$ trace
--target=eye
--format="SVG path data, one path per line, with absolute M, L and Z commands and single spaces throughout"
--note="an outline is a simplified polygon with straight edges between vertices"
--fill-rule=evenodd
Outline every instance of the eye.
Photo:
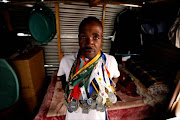
M 84 36 L 80 36 L 80 39 L 86 39 L 86 37 Z
M 94 36 L 93 39 L 96 40 L 100 38 L 98 36 Z
M 82 39 L 86 39 L 86 37 L 84 36 L 79 37 Z

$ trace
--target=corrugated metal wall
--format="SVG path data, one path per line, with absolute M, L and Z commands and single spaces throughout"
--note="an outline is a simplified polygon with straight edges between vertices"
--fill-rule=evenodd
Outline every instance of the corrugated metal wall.
M 94 7 L 89 7 L 89 3 L 78 3 L 66 4 L 60 3 L 59 6 L 59 14 L 60 30 L 61 50 L 62 51 L 64 55 L 69 54 L 75 52 L 77 52 L 79 48 L 78 39 L 78 28 L 79 24 L 82 20 L 84 18 L 88 16 L 94 16 L 102 20 L 103 12 L 103 5 L 101 5 Z M 29 38 L 33 40 L 32 44 L 35 45 L 39 46 L 44 48 L 45 62 L 45 67 L 47 76 L 51 76 L 51 75 L 54 71 L 58 70 L 59 64 L 59 60 L 58 45 L 57 36 L 55 36 L 54 39 L 47 44 L 41 45 L 43 44 L 36 42 L 33 38 Z M 103 52 L 108 53 L 110 52 L 111 42 L 111 37 L 114 25 L 114 21 L 116 16 L 118 12 L 122 11 L 125 7 L 120 5 L 113 5 L 107 4 L 105 10 L 104 30 L 103 51 Z M 55 15 L 55 5 L 53 4 L 46 4 L 54 13 Z
M 102 17 L 102 13 L 103 7 L 101 6 L 93 7 L 91 8 L 87 5 L 89 4 L 81 3 L 76 3 L 72 4 L 60 4 L 59 7 L 60 7 L 59 11 L 60 27 L 60 34 L 61 44 L 62 52 L 65 54 L 63 55 L 75 52 L 77 52 L 79 48 L 78 39 L 78 27 L 82 19 L 88 16 L 94 16 L 100 19 L 101 21 Z
M 59 10 L 60 30 L 60 35 L 61 45 L 61 49 L 64 55 L 69 54 L 75 52 L 77 52 L 79 48 L 78 39 L 78 27 L 83 18 L 90 16 L 94 16 L 101 20 L 102 20 L 103 12 L 103 5 L 101 5 L 94 7 L 89 7 L 89 4 L 87 3 L 81 3 L 65 4 L 61 3 L 60 5 L 59 3 Z M 111 42 L 111 37 L 114 25 L 114 21 L 117 14 L 119 12 L 124 9 L 124 6 L 116 5 L 108 5 L 110 4 L 106 5 L 104 28 L 104 33 L 103 48 L 103 52 L 108 53 L 110 52 Z M 55 53 L 57 53 L 57 40 L 56 36 L 54 40 L 45 47 L 46 49 L 44 50 L 48 52 L 51 50 L 46 50 L 47 48 L 55 51 L 53 53 L 53 57 L 52 54 L 50 54 L 46 55 L 46 64 L 50 64 L 54 65 L 54 66 L 46 68 L 48 75 L 52 75 L 51 74 L 53 71 L 58 69 L 59 62 L 58 61 L 58 54 L 55 55 Z M 54 11 L 55 11 L 55 9 L 53 5 L 49 5 L 50 8 Z
M 78 27 L 83 18 L 90 16 L 94 16 L 101 20 L 102 20 L 103 12 L 103 5 L 101 5 L 94 7 L 89 7 L 89 3 L 80 3 L 66 4 L 60 3 L 59 6 L 59 13 L 60 31 L 61 49 L 64 55 L 72 53 L 77 52 L 79 48 L 78 39 Z M 114 25 L 114 21 L 117 14 L 119 12 L 125 8 L 124 6 L 118 5 L 113 5 L 107 4 L 106 6 L 105 13 L 104 32 L 103 48 L 103 52 L 108 53 L 110 52 L 111 42 L 111 37 Z M 52 72 L 56 70 L 58 70 L 59 64 L 59 62 L 57 36 L 55 36 L 55 38 L 50 42 L 46 45 L 43 45 L 37 44 L 44 48 L 45 52 L 45 64 L 50 66 L 46 66 L 46 72 L 48 76 L 51 76 Z M 55 14 L 55 5 L 53 4 L 48 4 L 47 6 L 51 8 L 51 9 Z
M 103 35 L 104 33 L 103 48 L 103 52 L 108 53 L 110 53 L 111 43 L 111 39 L 113 32 L 112 34 L 114 27 L 114 22 L 117 14 L 125 8 L 124 6 L 120 5 L 115 5 L 107 4 L 106 7 L 105 15 L 104 28 Z

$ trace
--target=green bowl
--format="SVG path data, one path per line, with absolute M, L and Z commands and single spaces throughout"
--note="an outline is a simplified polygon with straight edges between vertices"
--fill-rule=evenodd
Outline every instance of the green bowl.
M 0 103 L 0 110 L 3 110 L 10 107 L 17 102 L 17 101 L 19 97 L 19 86 L 18 79 L 16 75 L 16 74 L 12 68 L 5 59 L 0 59 L 0 98 L 1 96 Z
M 45 43 L 49 42 L 53 39 L 56 34 L 56 23 L 54 14 L 49 8 L 45 6 L 39 5 L 38 6 L 36 5 L 30 15 L 29 20 L 29 29 L 31 34 L 36 41 L 41 43 Z

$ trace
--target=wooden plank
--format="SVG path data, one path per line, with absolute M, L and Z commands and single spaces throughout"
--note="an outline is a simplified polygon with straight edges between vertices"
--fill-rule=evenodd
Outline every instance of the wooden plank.
M 57 35 L 58 47 L 59 57 L 59 61 L 62 59 L 63 55 L 62 51 L 61 50 L 60 34 L 60 28 L 59 15 L 59 3 L 56 3 L 55 5 L 55 9 L 56 23 L 56 27 Z
M 105 5 L 103 5 L 103 13 L 102 13 L 102 26 L 104 30 L 105 12 L 106 11 L 106 4 Z M 103 48 L 103 43 L 101 47 L 101 50 Z M 103 30 L 103 31 L 105 31 Z
M 105 15 L 106 8 L 106 4 L 104 5 L 103 6 L 103 10 L 102 21 L 102 25 L 104 29 L 104 27 Z
M 97 4 L 98 4 L 102 1 L 100 0 L 89 0 L 89 5 L 90 7 L 97 6 Z

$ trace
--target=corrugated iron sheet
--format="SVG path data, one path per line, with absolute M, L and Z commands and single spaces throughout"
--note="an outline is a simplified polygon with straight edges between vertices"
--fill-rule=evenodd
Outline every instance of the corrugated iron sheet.
M 79 48 L 78 37 L 78 29 L 79 25 L 83 18 L 90 16 L 94 16 L 101 20 L 102 20 L 103 8 L 103 6 L 101 5 L 94 7 L 89 7 L 89 3 L 78 3 L 68 4 L 60 3 L 59 6 L 59 13 L 60 31 L 61 49 L 64 55 L 66 55 L 72 53 L 77 52 Z M 118 5 L 112 5 L 108 4 L 106 5 L 105 18 L 104 27 L 103 52 L 104 52 L 109 54 L 111 46 L 111 38 L 114 26 L 114 21 L 117 14 L 119 12 L 124 9 L 124 6 Z M 59 56 L 58 49 L 57 36 L 55 36 L 53 40 L 46 45 L 41 45 L 41 44 L 34 41 L 33 44 L 36 45 L 40 46 L 44 48 L 45 61 L 46 69 L 47 76 L 51 76 L 51 75 L 54 71 L 58 70 L 59 64 L 59 59 L 58 54 Z M 55 5 L 53 4 L 49 4 L 47 5 L 55 14 Z

